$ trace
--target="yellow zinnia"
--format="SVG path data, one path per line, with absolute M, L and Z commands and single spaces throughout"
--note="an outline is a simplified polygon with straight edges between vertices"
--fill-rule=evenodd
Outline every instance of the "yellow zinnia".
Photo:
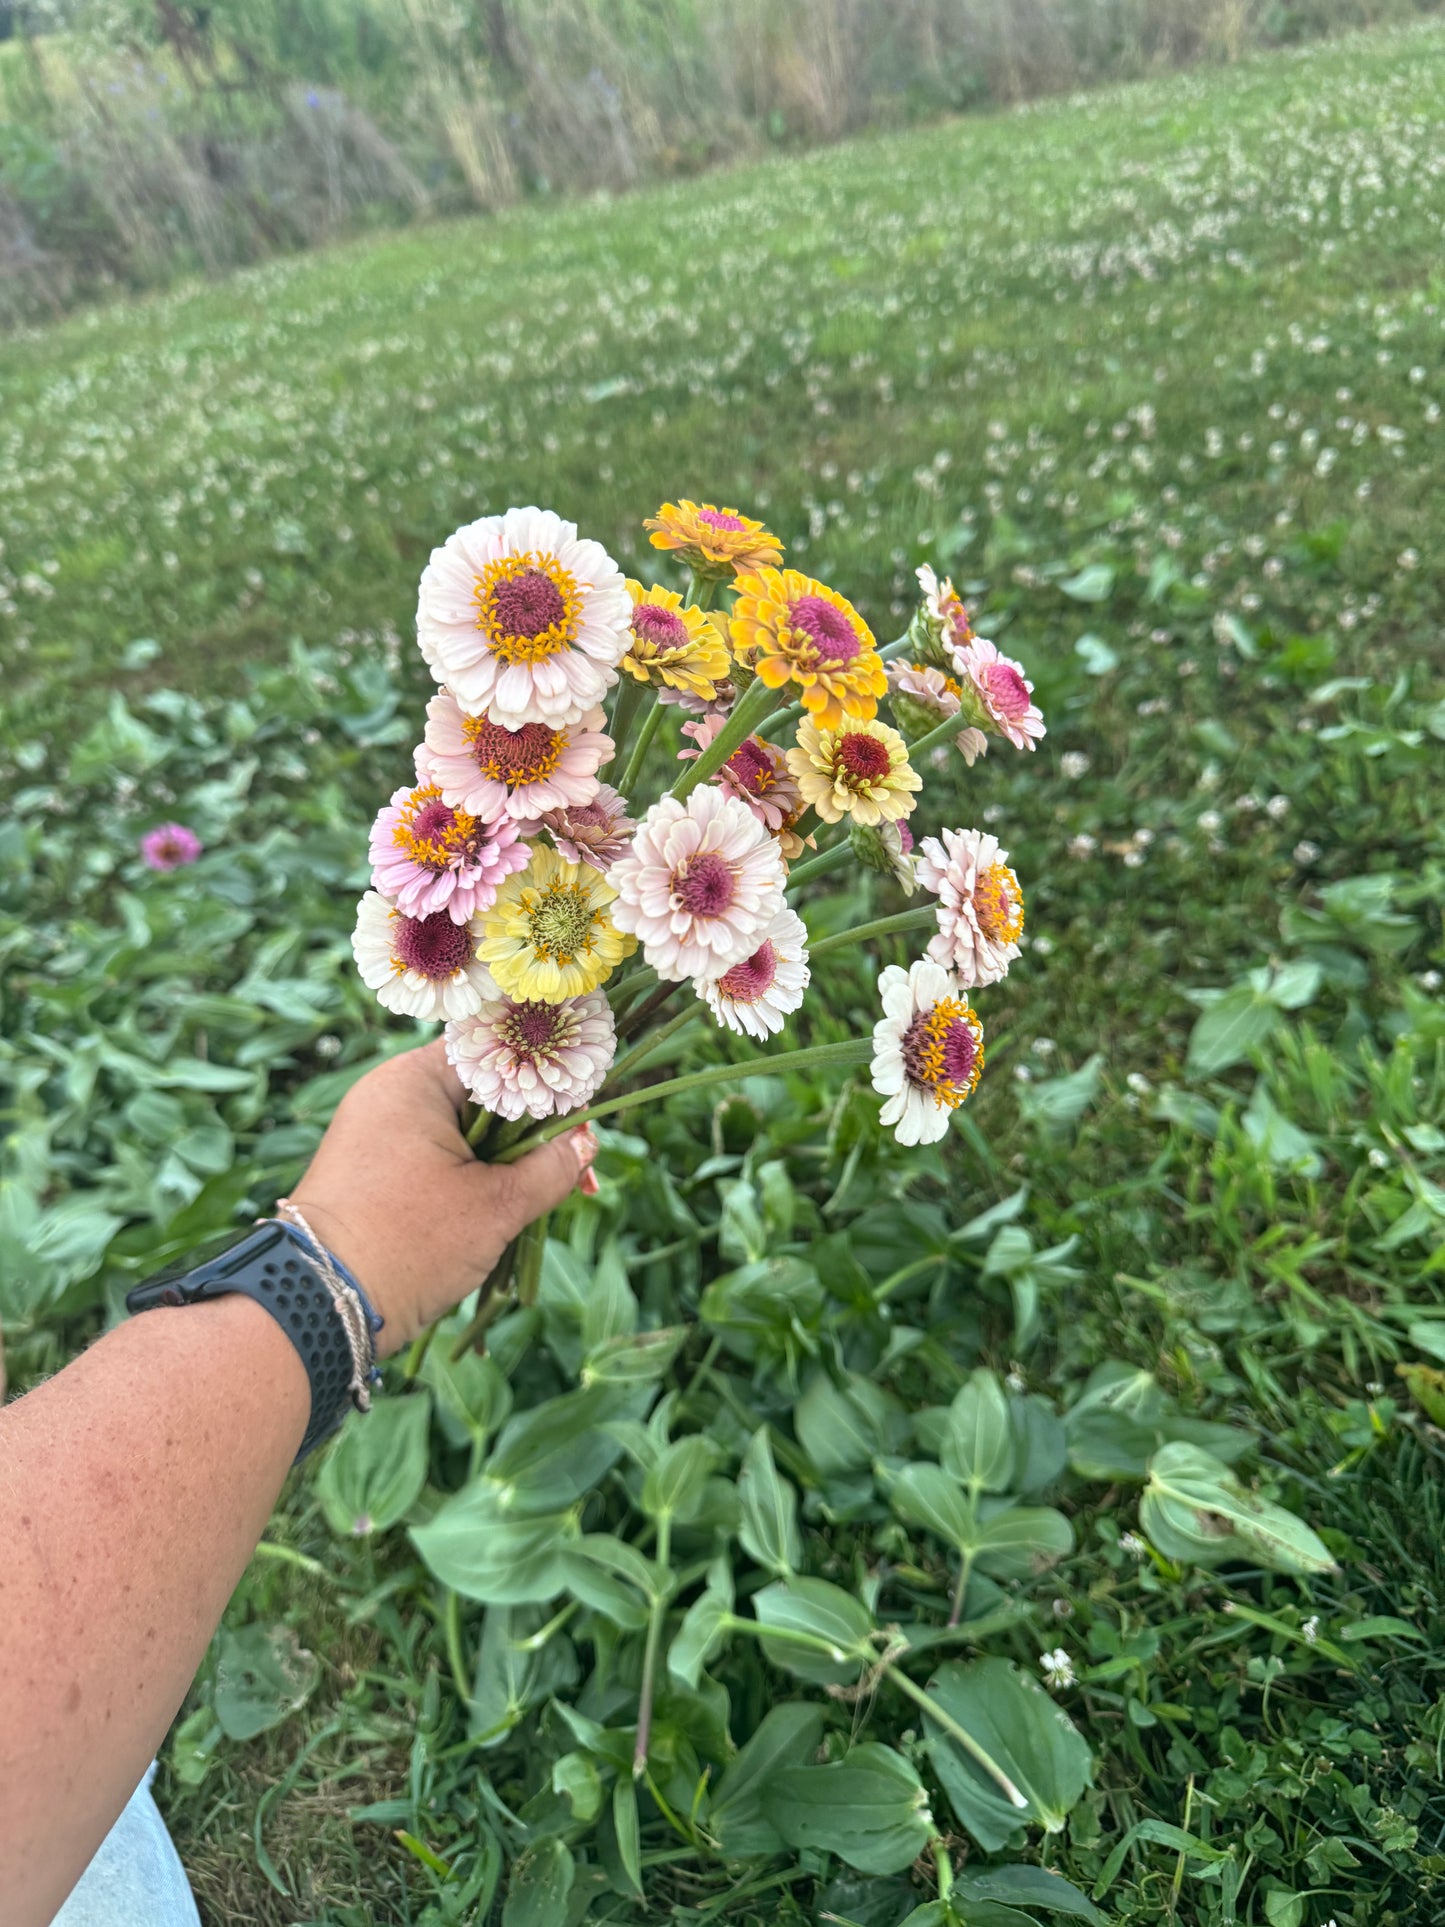
M 629 579 L 626 585 L 634 603 L 630 644 L 620 666 L 638 681 L 672 689 L 710 703 L 717 699 L 719 685 L 727 680 L 731 663 L 725 640 L 711 617 L 698 607 L 684 607 L 680 595 L 661 586 L 644 590 L 640 583 Z
M 736 510 L 682 500 L 675 504 L 666 502 L 655 515 L 644 522 L 653 547 L 676 553 L 698 576 L 720 581 L 735 571 L 749 570 L 782 560 L 782 543 L 759 522 L 740 515 Z
M 567 861 L 546 845 L 534 845 L 527 869 L 505 879 L 484 919 L 485 939 L 478 952 L 501 990 L 512 999 L 555 1004 L 594 990 L 635 947 L 635 940 L 616 930 L 607 910 L 618 894 L 595 868 Z
M 767 687 L 776 690 L 791 680 L 800 686 L 802 704 L 822 728 L 836 729 L 846 717 L 871 718 L 887 688 L 887 676 L 870 629 L 852 604 L 827 586 L 795 571 L 764 568 L 737 578 L 738 595 L 730 619 L 730 638 L 735 656 L 753 669 Z
M 912 811 L 923 780 L 908 762 L 906 743 L 896 730 L 874 720 L 846 721 L 837 729 L 820 728 L 811 718 L 804 718 L 799 726 L 797 744 L 787 753 L 788 768 L 798 781 L 804 799 L 824 822 L 837 823 L 845 814 L 866 827 L 903 818 Z

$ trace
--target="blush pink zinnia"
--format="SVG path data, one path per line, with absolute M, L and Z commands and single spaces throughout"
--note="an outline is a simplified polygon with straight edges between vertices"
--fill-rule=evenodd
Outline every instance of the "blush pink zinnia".
M 1033 686 L 1018 662 L 1002 655 L 992 641 L 977 636 L 965 646 L 952 648 L 951 655 L 957 677 L 973 691 L 991 725 L 1020 749 L 1033 750 L 1046 732 L 1042 714 L 1032 700 Z
M 443 911 L 457 924 L 467 923 L 479 911 L 490 908 L 505 877 L 525 867 L 530 857 L 517 820 L 506 816 L 489 822 L 447 805 L 435 783 L 396 790 L 373 824 L 370 846 L 374 888 L 395 900 L 403 916 L 421 918 Z
M 159 826 L 148 833 L 141 839 L 140 852 L 146 866 L 155 871 L 168 871 L 194 863 L 202 852 L 202 843 L 194 831 L 183 825 L 170 823 Z

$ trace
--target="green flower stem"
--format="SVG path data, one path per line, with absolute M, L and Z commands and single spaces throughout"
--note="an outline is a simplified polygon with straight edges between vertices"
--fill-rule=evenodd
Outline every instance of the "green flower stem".
M 660 698 L 654 694 L 653 706 L 646 716 L 624 774 L 617 786 L 624 798 L 630 799 L 642 773 L 648 751 L 657 733 L 665 712 Z
M 516 1267 L 517 1302 L 523 1306 L 535 1304 L 538 1293 L 547 1238 L 549 1213 L 545 1213 L 525 1227 L 520 1236 Z
M 519 1144 L 502 1152 L 495 1161 L 507 1164 L 549 1139 L 576 1126 L 630 1109 L 643 1102 L 659 1102 L 678 1094 L 752 1076 L 768 1076 L 862 1064 L 872 1057 L 871 1035 L 757 1058 L 746 1063 L 714 1065 L 649 1087 L 612 1097 L 578 1112 L 572 1112 L 543 1124 Z
M 617 1021 L 617 1039 L 623 1042 L 644 1026 L 670 999 L 682 985 L 672 982 L 663 982 Z
M 804 884 L 841 866 L 852 856 L 850 839 L 845 835 L 841 841 L 791 870 L 788 877 L 788 887 L 789 893 Z
M 939 745 L 953 742 L 969 726 L 967 717 L 962 714 L 957 714 L 946 719 L 929 732 L 908 744 L 909 759 L 917 768 L 917 758 Z
M 514 1238 L 504 1249 L 497 1263 L 480 1286 L 477 1307 L 471 1320 L 455 1342 L 450 1355 L 454 1363 L 475 1345 L 490 1324 L 499 1315 L 517 1256 L 519 1240 Z
M 953 1875 L 952 1863 L 947 1846 L 941 1834 L 935 1830 L 930 1842 L 935 1861 L 938 1889 L 938 1897 L 941 1902 L 947 1903 L 952 1889 Z
M 1027 1810 L 1029 1802 L 1004 1770 L 972 1735 L 956 1721 L 920 1687 L 894 1664 L 886 1662 L 883 1668 L 885 1676 L 911 1699 L 968 1754 L 993 1781 L 1017 1810 Z
M 700 1003 L 696 1003 L 675 1015 L 667 1024 L 643 1037 L 610 1068 L 609 1079 L 625 1077 L 633 1071 L 665 1041 L 696 1020 L 700 1012 Z
M 657 1591 L 652 1595 L 639 1700 L 636 1737 L 632 1771 L 635 1781 L 646 1773 L 657 1659 L 668 1601 L 671 1595 L 670 1544 L 672 1516 L 664 1510 L 658 1518 L 655 1560 L 661 1570 Z
M 622 758 L 631 729 L 644 694 L 648 692 L 648 685 L 639 681 L 626 671 L 622 669 L 620 685 L 614 703 L 609 732 L 614 743 L 613 762 L 618 762 Z
M 698 757 L 686 765 L 672 786 L 671 794 L 680 801 L 685 799 L 699 783 L 713 775 L 750 734 L 767 713 L 773 694 L 758 677 L 739 698 L 719 735 Z
M 960 1621 L 973 1565 L 974 1555 L 970 1552 L 966 1552 L 961 1555 L 960 1569 L 952 1597 L 950 1615 L 948 1622 L 949 1628 L 956 1628 Z M 972 1516 L 974 1508 L 971 1502 L 970 1507 L 970 1516 Z
M 936 911 L 933 905 L 895 914 L 824 938 L 810 946 L 809 957 L 811 961 L 831 950 L 891 934 L 923 928 L 936 923 Z
M 721 578 L 709 576 L 701 577 L 694 573 L 691 577 L 688 588 L 684 596 L 684 607 L 694 607 L 704 610 L 711 609 Z
M 648 988 L 657 981 L 657 972 L 650 966 L 643 965 L 624 976 L 607 991 L 608 1002 L 615 1011 L 628 1002 L 635 995 Z
M 444 1624 L 445 1642 L 448 1662 L 459 1698 L 463 1704 L 470 1704 L 474 1684 L 469 1677 L 462 1641 L 461 1610 L 460 1594 L 450 1588 L 445 1588 Z

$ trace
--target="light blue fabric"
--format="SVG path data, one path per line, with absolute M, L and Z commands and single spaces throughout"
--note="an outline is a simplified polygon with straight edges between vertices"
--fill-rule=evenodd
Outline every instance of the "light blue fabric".
M 54 1920 L 54 1927 L 200 1927 L 198 1912 L 181 1862 L 149 1788 L 156 1769 L 153 1765 Z

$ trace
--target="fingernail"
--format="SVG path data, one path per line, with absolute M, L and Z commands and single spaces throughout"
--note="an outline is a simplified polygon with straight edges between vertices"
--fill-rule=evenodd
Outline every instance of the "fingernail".
M 584 1170 L 578 1184 L 578 1188 L 584 1195 L 595 1196 L 600 1188 L 596 1173 L 590 1168 Z
M 579 1164 L 585 1171 L 596 1158 L 599 1147 L 590 1125 L 582 1125 L 575 1128 L 569 1135 L 569 1140 L 577 1157 Z

